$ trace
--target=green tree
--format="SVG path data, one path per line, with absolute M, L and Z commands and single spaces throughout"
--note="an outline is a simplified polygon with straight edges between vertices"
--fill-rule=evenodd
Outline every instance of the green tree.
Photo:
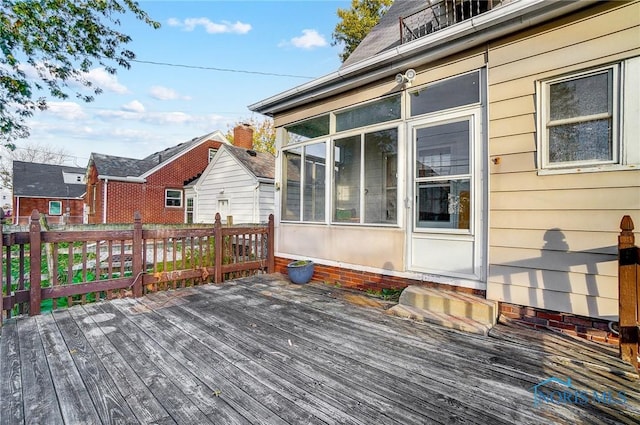
M 117 67 L 130 68 L 130 62 L 136 55 L 123 47 L 132 40 L 130 36 L 118 31 L 121 16 L 129 13 L 153 28 L 159 28 L 160 24 L 154 21 L 140 8 L 135 0 L 0 0 L 0 142 L 6 147 L 13 149 L 15 140 L 28 137 L 29 129 L 24 121 L 37 110 L 45 110 L 47 96 L 66 100 L 71 83 L 80 85 L 81 89 L 74 90 L 77 98 L 90 103 L 101 90 L 85 77 L 93 66 L 100 65 L 110 74 L 115 74 Z
M 352 0 L 351 9 L 337 9 L 337 15 L 341 20 L 334 28 L 332 45 L 344 44 L 343 52 L 339 55 L 342 62 L 344 62 L 387 11 L 393 0 Z
M 233 128 L 240 124 L 249 124 L 253 129 L 253 142 L 254 150 L 261 152 L 268 152 L 275 155 L 275 129 L 273 120 L 266 118 L 261 121 L 255 118 L 241 120 L 231 126 L 228 126 L 227 132 L 225 136 L 232 144 L 234 140 Z

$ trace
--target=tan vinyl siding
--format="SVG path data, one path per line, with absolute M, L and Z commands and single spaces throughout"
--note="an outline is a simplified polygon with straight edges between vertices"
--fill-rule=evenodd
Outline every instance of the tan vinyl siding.
M 587 172 L 547 175 L 538 175 L 536 128 L 536 84 L 540 80 L 640 55 L 640 1 L 626 3 L 615 2 L 590 8 L 572 17 L 562 19 L 491 44 L 488 49 L 489 129 L 490 185 L 488 298 L 524 305 L 594 317 L 616 318 L 617 312 L 617 276 L 616 249 L 619 220 L 627 213 L 640 224 L 640 170 Z

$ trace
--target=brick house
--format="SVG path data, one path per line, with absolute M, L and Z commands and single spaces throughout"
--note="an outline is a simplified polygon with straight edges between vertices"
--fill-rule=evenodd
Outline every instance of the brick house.
M 131 222 L 135 211 L 140 211 L 144 223 L 158 223 L 165 224 L 185 222 L 185 207 L 183 186 L 201 174 L 222 144 L 230 144 L 221 131 L 216 131 L 155 153 L 143 159 L 135 159 L 92 153 L 88 166 L 85 201 L 88 224 Z
M 13 224 L 28 225 L 32 211 L 36 209 L 45 215 L 50 224 L 70 224 L 83 222 L 84 193 L 86 188 L 85 181 L 85 169 L 81 168 L 19 161 L 13 161 Z

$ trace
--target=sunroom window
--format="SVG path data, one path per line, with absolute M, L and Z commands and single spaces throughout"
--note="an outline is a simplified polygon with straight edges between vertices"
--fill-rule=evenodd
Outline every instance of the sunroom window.
M 334 139 L 333 207 L 333 221 L 347 223 L 392 224 L 397 223 L 397 200 L 398 132 L 397 128 L 392 128 L 340 138 Z
M 298 147 L 284 151 L 283 177 L 282 220 L 300 221 L 301 217 L 303 221 L 320 222 L 325 220 L 326 141 Z

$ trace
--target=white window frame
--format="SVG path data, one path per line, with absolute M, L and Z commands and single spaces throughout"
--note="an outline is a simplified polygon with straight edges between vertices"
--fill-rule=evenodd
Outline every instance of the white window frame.
M 537 82 L 537 101 L 536 108 L 538 112 L 537 129 L 537 159 L 539 175 L 629 170 L 637 170 L 640 163 L 640 146 L 637 142 L 637 135 L 640 131 L 640 120 L 636 117 L 640 116 L 640 56 L 614 63 Z M 553 164 L 549 163 L 547 118 L 549 113 L 549 85 L 556 82 L 569 81 L 573 79 L 604 72 L 609 70 L 613 70 L 612 97 L 612 160 L 603 161 L 579 161 Z
M 49 201 L 48 204 L 48 215 L 53 216 L 58 216 L 62 215 L 63 211 L 62 210 L 62 201 Z M 52 208 L 53 205 L 58 205 L 58 208 Z M 57 212 L 54 211 L 57 210 Z
M 374 227 L 400 227 L 400 194 L 398 190 L 400 171 L 400 163 L 401 159 L 400 152 L 403 134 L 397 120 L 393 120 L 375 125 L 364 127 L 359 127 L 333 135 L 330 142 L 330 165 L 327 174 L 330 183 L 328 194 L 330 196 L 329 203 L 330 205 L 328 219 L 332 225 L 336 225 Z M 379 131 L 396 129 L 398 136 L 398 151 L 396 159 L 397 163 L 396 200 L 396 213 L 394 221 L 373 223 L 375 222 L 365 222 L 365 192 L 366 188 L 365 179 L 365 135 Z M 335 174 L 335 140 L 346 138 L 359 135 L 360 139 L 360 168 L 359 185 L 356 187 L 359 194 L 359 220 L 353 222 L 341 221 L 335 219 L 335 199 L 336 195 Z
M 168 188 L 166 189 L 165 190 L 165 207 L 168 208 L 182 208 L 183 204 L 183 191 L 179 189 L 176 189 Z M 168 205 L 168 200 L 171 199 L 178 199 L 174 197 L 169 198 L 171 197 L 167 196 L 169 195 L 169 191 L 175 192 L 179 192 L 180 196 L 179 197 L 179 205 Z
M 213 148 L 209 148 L 208 151 L 208 163 L 210 163 L 213 159 L 218 150 L 218 149 Z
M 327 219 L 328 207 L 330 192 L 327 187 L 329 176 L 328 178 L 328 173 L 330 173 L 329 152 L 331 142 L 329 138 L 323 135 L 321 138 L 308 140 L 302 143 L 288 146 L 282 149 L 283 155 L 283 163 L 286 162 L 286 151 L 301 148 L 302 152 L 301 154 L 300 177 L 300 186 L 299 219 L 297 220 L 281 218 L 281 222 L 302 223 L 326 223 Z M 321 144 L 325 143 L 325 193 L 324 195 L 325 211 L 324 215 L 325 219 L 320 221 L 316 220 L 304 220 L 304 190 L 306 174 L 306 147 L 312 145 Z M 283 169 L 283 179 L 286 180 L 286 176 Z M 280 208 L 282 208 L 282 202 L 287 202 L 282 198 Z M 283 193 L 286 193 L 287 187 L 285 187 Z
M 557 78 L 541 81 L 538 86 L 540 119 L 538 124 L 540 163 L 542 169 L 561 169 L 620 164 L 620 139 L 619 134 L 620 112 L 619 104 L 620 82 L 619 63 L 607 66 L 570 74 Z M 559 163 L 549 163 L 549 129 L 556 125 L 571 124 L 588 121 L 611 118 L 612 128 L 612 158 L 608 160 L 596 160 L 574 161 Z M 550 110 L 550 85 L 570 81 L 594 75 L 603 74 L 612 71 L 611 98 L 610 110 L 604 113 L 554 121 L 549 118 Z

